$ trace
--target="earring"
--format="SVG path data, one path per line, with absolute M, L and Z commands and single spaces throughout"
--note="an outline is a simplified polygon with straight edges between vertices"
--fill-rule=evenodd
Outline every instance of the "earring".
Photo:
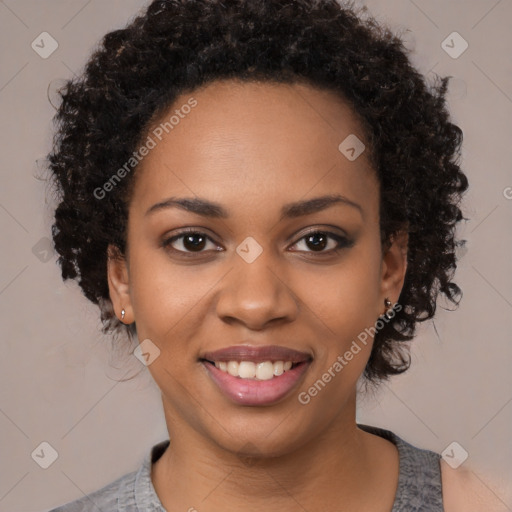
M 125 311 L 126 310 L 122 309 L 121 314 L 121 319 L 124 320 L 125 315 Z
M 389 315 L 392 310 L 391 308 L 392 302 L 386 297 L 384 301 L 384 302 L 386 309 L 384 315 L 387 319 Z

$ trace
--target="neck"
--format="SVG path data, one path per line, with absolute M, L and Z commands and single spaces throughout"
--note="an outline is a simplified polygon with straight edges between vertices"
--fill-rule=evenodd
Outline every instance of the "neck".
M 269 512 L 293 509 L 319 510 L 322 503 L 327 508 L 343 502 L 345 510 L 371 510 L 374 496 L 382 501 L 382 492 L 386 493 L 386 482 L 382 482 L 382 466 L 376 463 L 375 449 L 380 445 L 376 437 L 357 428 L 355 420 L 355 395 L 346 408 L 350 411 L 336 419 L 329 428 L 296 449 L 277 457 L 251 457 L 225 450 L 189 427 L 176 423 L 174 414 L 165 413 L 171 441 L 170 445 L 153 467 L 152 477 L 155 489 L 165 508 L 170 511 L 177 510 L 225 511 L 236 510 L 265 510 Z

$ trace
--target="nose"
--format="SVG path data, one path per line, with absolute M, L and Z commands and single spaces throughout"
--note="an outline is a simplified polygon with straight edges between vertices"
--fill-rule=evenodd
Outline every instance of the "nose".
M 269 323 L 288 322 L 294 321 L 298 313 L 298 302 L 293 291 L 292 283 L 287 283 L 286 274 L 279 271 L 277 265 L 271 265 L 270 257 L 266 257 L 269 251 L 265 251 L 254 261 L 249 264 L 236 254 L 234 256 L 234 268 L 226 276 L 219 294 L 216 306 L 218 316 L 224 321 L 231 324 L 238 322 L 252 330 L 263 330 Z

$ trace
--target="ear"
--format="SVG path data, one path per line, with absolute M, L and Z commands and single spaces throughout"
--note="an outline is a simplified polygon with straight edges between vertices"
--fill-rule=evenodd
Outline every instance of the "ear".
M 117 247 L 113 245 L 108 245 L 107 269 L 109 293 L 114 309 L 116 315 L 124 324 L 129 324 L 134 322 L 133 313 L 130 295 L 129 276 L 126 260 Z M 122 319 L 122 311 L 124 308 L 125 314 L 124 319 Z
M 407 266 L 408 242 L 408 234 L 407 230 L 402 230 L 393 236 L 383 252 L 381 280 L 381 305 L 387 297 L 393 304 L 398 301 L 404 283 Z

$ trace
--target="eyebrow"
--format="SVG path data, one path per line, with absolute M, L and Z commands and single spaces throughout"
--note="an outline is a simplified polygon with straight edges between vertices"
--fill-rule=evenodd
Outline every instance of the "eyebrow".
M 199 198 L 177 198 L 171 197 L 155 204 L 148 209 L 145 214 L 146 216 L 161 210 L 174 207 L 206 217 L 224 219 L 229 217 L 229 212 L 222 206 L 218 203 Z M 280 221 L 286 219 L 295 218 L 318 212 L 338 204 L 343 204 L 357 209 L 363 217 L 363 212 L 362 207 L 357 203 L 341 195 L 326 195 L 311 199 L 287 204 L 282 207 Z

